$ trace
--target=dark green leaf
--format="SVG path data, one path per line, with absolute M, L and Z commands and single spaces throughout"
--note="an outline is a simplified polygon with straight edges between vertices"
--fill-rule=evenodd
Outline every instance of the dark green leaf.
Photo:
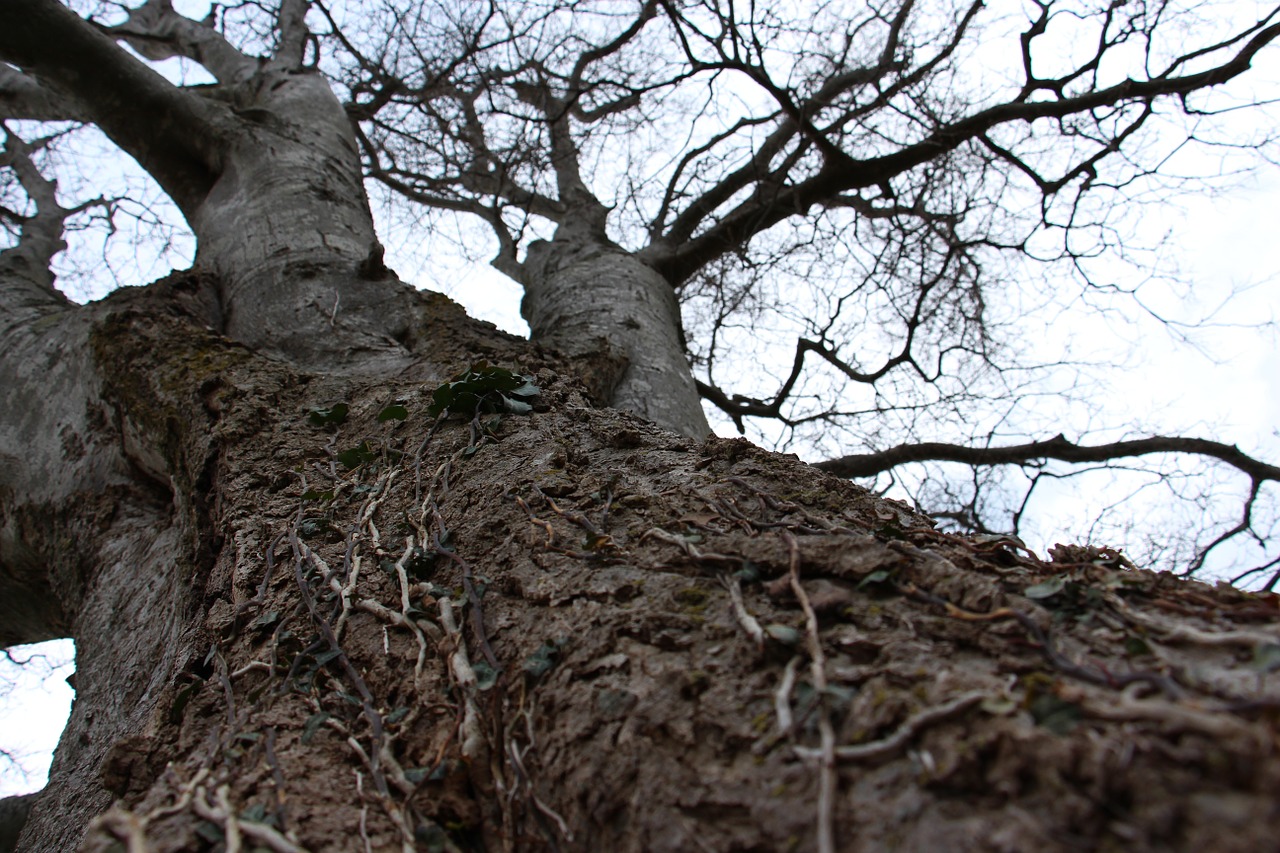
M 308 744 L 313 738 L 323 724 L 331 716 L 326 712 L 317 712 L 309 717 L 305 723 L 301 740 L 303 744 Z
M 251 623 L 250 627 L 255 630 L 259 630 L 267 628 L 277 622 L 281 616 L 281 611 L 274 610 L 261 615 Z
M 466 371 L 435 389 L 427 412 L 434 417 L 448 410 L 451 414 L 469 416 L 478 412 L 491 413 L 506 411 L 525 415 L 533 409 L 523 398 L 533 398 L 540 391 L 528 378 L 503 368 L 489 366 L 486 362 L 479 362 Z
M 302 496 L 302 500 L 307 501 L 320 501 L 325 502 L 334 500 L 335 494 L 333 490 L 319 491 L 312 489 L 308 489 Z
M 374 460 L 376 456 L 367 443 L 362 441 L 360 445 L 337 454 L 337 460 L 348 469 L 354 469 L 367 462 Z
M 1029 709 L 1037 724 L 1058 735 L 1066 735 L 1076 726 L 1082 715 L 1079 705 L 1064 700 L 1051 693 L 1042 693 L 1034 698 L 1030 704 Z
M 320 427 L 341 425 L 345 420 L 350 408 L 344 403 L 338 403 L 328 408 L 311 409 L 308 414 L 309 421 L 315 426 Z
M 1255 648 L 1251 667 L 1262 673 L 1268 673 L 1280 670 L 1280 644 L 1270 643 L 1262 643 Z
M 761 578 L 761 569 L 759 565 L 749 560 L 744 560 L 740 569 L 734 573 L 734 574 L 742 584 L 749 585 L 754 584 L 759 582 Z
M 881 584 L 890 580 L 892 573 L 888 570 L 878 570 L 869 574 L 860 581 L 857 588 L 862 588 L 871 585 Z
M 404 567 L 408 575 L 417 580 L 426 580 L 431 574 L 435 567 L 435 555 L 426 551 L 419 546 L 415 546 L 404 563 Z
M 1027 587 L 1023 592 L 1026 597 L 1034 600 L 1038 600 L 1050 598 L 1062 592 L 1067 583 L 1067 579 L 1061 575 L 1044 582 Z
M 529 404 L 515 398 L 504 395 L 499 395 L 503 403 L 503 407 L 506 411 L 516 414 L 527 414 L 533 411 L 533 407 Z
M 176 725 L 181 724 L 186 708 L 190 702 L 199 692 L 204 683 L 202 680 L 196 680 L 182 687 L 175 697 L 169 713 L 169 721 Z
M 477 686 L 479 690 L 485 691 L 493 687 L 497 680 L 499 673 L 484 661 L 480 661 L 473 664 L 473 668 L 477 678 Z
M 320 518 L 305 518 L 298 525 L 298 532 L 301 537 L 305 539 L 313 538 L 328 532 L 331 528 L 329 523 L 326 519 Z
M 1152 650 L 1146 641 L 1139 637 L 1131 635 L 1127 637 L 1124 644 L 1127 656 L 1140 656 L 1152 654 Z
M 377 421 L 381 423 L 391 420 L 397 420 L 402 421 L 406 419 L 408 415 L 406 407 L 397 403 L 386 407 L 378 414 Z
M 222 828 L 216 824 L 208 821 L 202 821 L 195 827 L 195 833 L 205 841 L 210 844 L 220 844 L 224 842 L 225 838 Z
M 264 822 L 266 815 L 266 808 L 264 804 L 256 802 L 240 813 L 240 819 L 248 821 L 258 823 Z
M 552 669 L 560 656 L 560 644 L 549 641 L 544 643 L 525 660 L 522 667 L 524 672 L 532 678 L 538 678 Z

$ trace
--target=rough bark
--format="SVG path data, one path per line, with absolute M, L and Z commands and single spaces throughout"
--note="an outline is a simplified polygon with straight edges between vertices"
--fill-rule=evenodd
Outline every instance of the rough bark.
M 442 297 L 422 296 L 414 335 L 433 342 L 432 355 L 397 378 L 337 377 L 292 369 L 203 329 L 178 296 L 200 286 L 194 273 L 105 301 L 89 335 L 109 425 L 131 422 L 128 454 L 169 474 L 153 493 L 85 499 L 75 514 L 98 517 L 95 554 L 72 617 L 80 644 L 79 695 L 48 789 L 33 808 L 22 850 L 84 849 L 214 850 L 221 840 L 280 850 L 388 849 L 733 850 L 817 849 L 825 837 L 839 850 L 1269 849 L 1277 818 L 1276 693 L 1268 655 L 1277 644 L 1274 596 L 1256 596 L 1129 569 L 1114 552 L 1061 548 L 1047 565 L 1005 540 L 972 541 L 935 532 L 926 519 L 804 464 L 734 439 L 694 443 L 619 412 L 594 407 L 560 358 L 472 321 Z M 424 411 L 437 384 L 477 355 L 531 374 L 543 391 L 532 414 L 434 419 Z M 309 413 L 343 401 L 351 410 L 343 424 L 316 425 Z M 364 446 L 350 470 L 334 454 Z M 408 417 L 378 420 L 397 401 Z
M 671 287 L 648 267 L 602 243 L 600 222 L 535 250 L 527 265 L 530 323 L 569 356 L 477 324 L 445 298 L 408 290 L 382 267 L 344 117 L 318 79 L 299 69 L 301 41 L 287 39 L 289 62 L 220 74 L 226 101 L 202 103 L 135 72 L 133 60 L 43 0 L 22 0 L 0 16 L 0 56 L 74 89 L 78 55 L 26 44 L 3 25 L 66 28 L 122 76 L 94 79 L 102 124 L 176 195 L 199 239 L 199 268 L 77 308 L 54 295 L 21 252 L 0 255 L 0 642 L 73 635 L 78 643 L 77 699 L 46 790 L 34 801 L 20 850 L 416 849 L 679 850 L 1267 849 L 1277 822 L 1276 599 L 1136 571 L 1112 551 L 1062 548 L 1046 564 L 1011 541 L 939 534 L 925 518 L 812 467 L 739 441 L 696 441 L 598 403 L 609 398 L 699 439 L 706 433 L 681 354 Z M 482 360 L 531 377 L 542 390 L 532 412 L 427 412 L 441 383 Z M 217 132 L 174 148 L 110 112 L 130 84 Z

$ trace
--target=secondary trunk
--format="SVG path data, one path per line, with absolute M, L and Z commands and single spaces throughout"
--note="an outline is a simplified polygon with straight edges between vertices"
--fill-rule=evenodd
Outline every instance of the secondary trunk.
M 320 75 L 277 71 L 265 74 L 249 89 L 245 105 L 236 111 L 220 175 L 214 187 L 190 218 L 199 246 L 197 264 L 214 274 L 219 284 L 218 327 L 229 336 L 258 349 L 278 353 L 293 362 L 340 370 L 385 370 L 404 356 L 412 303 L 406 288 L 388 282 L 395 276 L 385 269 L 366 197 L 352 129 L 344 111 Z
M 689 366 L 682 341 L 680 311 L 673 289 L 658 273 L 633 256 L 602 239 L 572 241 L 560 239 L 533 243 L 523 270 L 524 298 L 521 311 L 531 328 L 533 339 L 586 358 L 588 371 L 595 367 L 610 374 L 599 381 L 601 401 L 637 415 L 688 437 L 702 440 L 710 431 Z
M 444 298 L 421 295 L 415 336 L 434 342 L 433 356 L 396 379 L 305 374 L 204 330 L 181 299 L 201 285 L 190 276 L 107 299 L 90 328 L 88 358 L 101 381 L 101 442 L 118 438 L 155 487 L 85 498 L 61 518 L 81 538 L 66 551 L 47 541 L 50 567 L 85 549 L 77 594 L 64 602 L 81 651 L 77 701 L 46 792 L 36 801 L 21 850 L 87 849 L 213 850 L 238 845 L 277 849 L 813 850 L 825 838 L 839 849 L 1007 849 L 1256 850 L 1268 847 L 1277 818 L 1276 690 L 1239 651 L 1269 648 L 1274 601 L 1124 568 L 1106 552 L 1064 549 L 1046 566 L 1004 542 L 972 542 L 935 532 L 925 518 L 803 464 L 735 440 L 687 441 L 620 412 L 592 407 L 564 364 L 470 319 Z M 542 391 L 531 414 L 466 414 L 438 423 L 424 410 L 455 365 L 480 357 L 530 373 Z

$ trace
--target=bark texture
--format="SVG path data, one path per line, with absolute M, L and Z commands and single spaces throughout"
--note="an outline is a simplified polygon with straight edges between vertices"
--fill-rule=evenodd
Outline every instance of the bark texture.
M 434 354 L 393 379 L 307 374 L 202 329 L 177 296 L 201 286 L 191 274 L 104 302 L 88 352 L 126 455 L 168 474 L 151 492 L 86 499 L 76 513 L 98 547 L 71 615 L 80 643 L 79 697 L 47 791 L 35 804 L 21 850 L 212 850 L 250 845 L 273 850 L 764 850 L 819 849 L 825 838 L 838 850 L 1258 850 L 1272 847 L 1280 769 L 1273 667 L 1277 600 L 1129 569 L 1115 552 L 1062 548 L 1045 564 L 1006 540 L 968 540 L 936 532 L 925 518 L 806 465 L 737 440 L 690 441 L 617 411 L 595 408 L 560 357 L 471 321 L 443 297 L 420 296 L 414 333 Z M 542 391 L 533 413 L 433 418 L 425 411 L 437 386 L 479 355 L 533 376 Z

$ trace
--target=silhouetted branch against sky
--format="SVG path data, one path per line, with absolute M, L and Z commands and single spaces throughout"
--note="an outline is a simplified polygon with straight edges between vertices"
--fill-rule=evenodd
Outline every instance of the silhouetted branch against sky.
M 352 119 L 392 262 L 404 275 L 447 278 L 443 258 L 484 259 L 520 283 L 530 242 L 597 230 L 662 273 L 683 299 L 685 339 L 703 400 L 724 426 L 837 468 L 847 459 L 895 460 L 894 489 L 938 481 L 943 464 L 1018 465 L 1034 478 L 1053 460 L 1069 468 L 1087 460 L 1042 455 L 1046 436 L 1064 432 L 1072 446 L 1112 449 L 1188 430 L 1144 469 L 1160 476 L 1167 454 L 1190 452 L 1197 437 L 1232 438 L 1261 460 L 1269 446 L 1205 431 L 1214 414 L 1117 407 L 1105 384 L 1174 341 L 1210 347 L 1215 328 L 1241 321 L 1220 303 L 1233 284 L 1181 278 L 1167 225 L 1173 204 L 1222 190 L 1274 154 L 1274 49 L 1280 18 L 1269 4 L 1048 2 L 1009 7 L 970 2 L 818 3 L 792 8 L 728 2 L 388 2 L 368 4 L 71 3 L 100 26 L 77 55 L 28 57 L 34 76 L 4 65 L 0 82 L 8 126 L 39 140 L 49 120 L 96 121 L 180 202 L 213 154 L 188 129 L 206 125 L 219 88 L 252 74 L 262 61 L 326 73 Z M 91 133 L 60 123 L 61 137 L 30 161 L 58 180 L 73 249 L 54 262 L 69 284 L 102 274 L 101 254 L 116 284 L 160 269 L 192 250 L 177 217 L 147 178 L 110 176 Z M 128 70 L 147 97 L 173 100 L 172 145 L 136 141 L 111 89 L 93 106 L 62 96 L 57 79 L 115 41 L 148 61 Z M 966 515 L 950 504 L 924 507 L 995 530 L 1037 515 L 1015 488 L 993 502 L 961 498 L 968 475 L 950 492 L 988 515 Z M 1251 507 L 1249 530 L 1271 529 L 1272 486 L 1238 465 L 1244 487 L 1233 506 Z M 1209 514 L 1193 553 L 1239 525 L 1239 513 Z M 18 211 L 33 198 L 11 169 L 1 210 Z M 1090 466 L 1132 466 L 1132 457 L 1103 450 Z M 4 221 L 16 239 L 20 215 Z

